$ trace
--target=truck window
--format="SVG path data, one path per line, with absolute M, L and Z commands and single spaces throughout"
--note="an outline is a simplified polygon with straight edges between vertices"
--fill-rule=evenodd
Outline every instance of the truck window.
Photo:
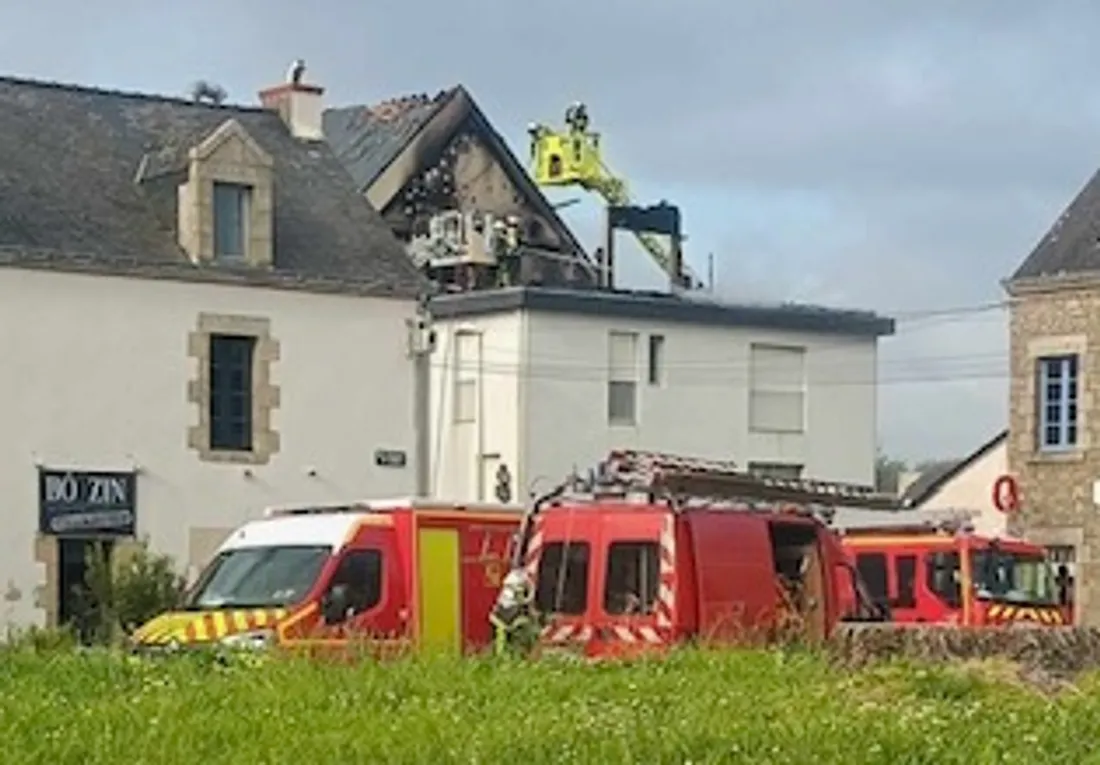
M 888 590 L 888 577 L 886 556 L 881 553 L 862 553 L 857 555 L 856 562 L 856 568 L 866 588 L 868 596 L 877 604 L 887 603 L 889 599 Z
M 951 607 L 956 608 L 961 606 L 962 598 L 960 559 L 958 552 L 936 552 L 928 555 L 926 559 L 926 567 L 927 583 L 930 590 Z
M 636 614 L 648 614 L 653 612 L 659 585 L 659 550 L 656 542 L 638 541 L 634 542 L 614 542 L 609 545 L 604 593 L 604 611 L 613 615 Z
M 543 548 L 538 567 L 535 603 L 537 609 L 542 612 L 569 615 L 579 615 L 584 613 L 587 607 L 587 593 L 590 546 L 585 542 L 572 541 L 567 543 L 556 542 L 546 544 Z
M 380 603 L 382 594 L 382 551 L 374 549 L 350 550 L 340 562 L 330 584 L 330 588 L 341 583 L 348 587 L 349 604 L 353 613 L 358 614 L 369 610 Z
M 895 558 L 895 577 L 897 584 L 897 595 L 893 604 L 895 608 L 908 609 L 915 608 L 917 604 L 915 588 L 916 584 L 917 558 L 913 555 L 905 555 Z

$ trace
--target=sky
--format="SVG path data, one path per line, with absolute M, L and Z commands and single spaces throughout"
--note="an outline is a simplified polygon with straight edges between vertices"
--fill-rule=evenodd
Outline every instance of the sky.
M 201 78 L 221 84 L 234 102 L 255 103 L 258 89 L 280 82 L 294 57 L 307 60 L 307 80 L 325 85 L 327 106 L 361 103 L 463 83 L 522 158 L 529 121 L 560 124 L 566 105 L 581 99 L 604 137 L 607 159 L 642 203 L 668 199 L 683 210 L 687 263 L 703 277 L 713 255 L 717 294 L 729 300 L 791 300 L 875 310 L 898 319 L 897 333 L 881 342 L 878 382 L 878 433 L 883 451 L 912 460 L 964 456 L 1005 426 L 1007 410 L 1007 322 L 1002 285 L 1100 163 L 1100 3 L 1071 0 L 931 0 L 906 4 L 866 0 L 676 0 L 559 0 L 553 4 L 487 0 L 422 0 L 408 3 L 191 0 L 169 4 L 119 0 L 10 2 L 0 29 L 0 74 L 177 95 Z M 620 234 L 620 286 L 661 287 L 660 273 Z M 599 243 L 599 203 L 587 197 L 564 212 L 585 243 Z M 836 384 L 874 386 L 837 370 Z

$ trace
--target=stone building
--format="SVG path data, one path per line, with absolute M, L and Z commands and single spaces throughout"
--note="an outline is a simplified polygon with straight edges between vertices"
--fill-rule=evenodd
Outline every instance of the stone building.
M 1100 498 L 1100 386 L 1100 204 L 1100 173 L 1091 178 L 1005 284 L 1010 300 L 1011 375 L 1008 464 L 1021 486 L 1022 508 L 1009 529 L 1047 546 L 1056 561 L 1069 563 L 1076 571 L 1078 612 L 1083 622 L 1100 625 L 1100 510 L 1097 505 Z

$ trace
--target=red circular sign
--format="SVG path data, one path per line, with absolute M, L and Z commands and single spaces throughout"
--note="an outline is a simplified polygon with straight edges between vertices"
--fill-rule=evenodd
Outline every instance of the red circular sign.
M 1015 513 L 1019 508 L 1019 489 L 1015 478 L 1010 475 L 1000 475 L 993 484 L 992 495 L 994 505 L 1001 513 Z

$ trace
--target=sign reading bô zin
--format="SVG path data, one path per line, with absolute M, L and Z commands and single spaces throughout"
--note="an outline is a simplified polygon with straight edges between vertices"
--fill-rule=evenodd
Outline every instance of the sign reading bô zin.
M 97 535 L 134 536 L 136 529 L 136 473 L 132 471 L 78 471 L 41 468 L 39 472 L 39 527 L 42 534 L 64 536 Z

